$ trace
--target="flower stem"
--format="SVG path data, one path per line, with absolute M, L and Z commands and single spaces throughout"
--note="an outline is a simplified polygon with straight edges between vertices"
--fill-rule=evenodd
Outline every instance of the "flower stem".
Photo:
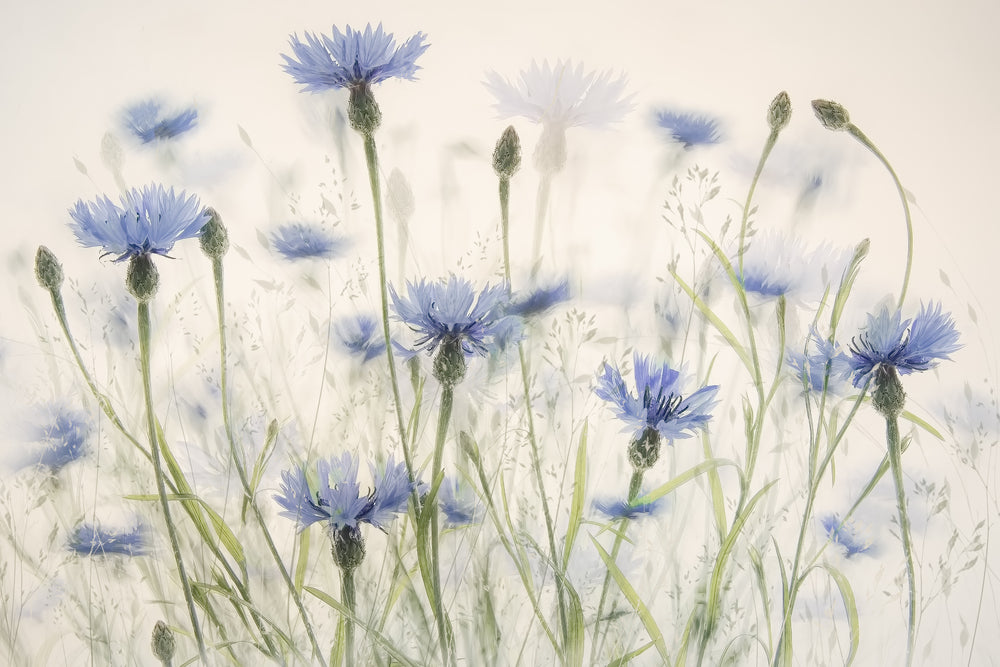
M 501 211 L 501 219 L 503 250 L 505 278 L 509 286 L 511 282 L 510 255 L 509 250 L 509 211 L 510 181 L 509 177 L 504 176 L 500 176 L 499 181 L 499 195 Z
M 538 188 L 536 200 L 535 221 L 535 231 L 532 254 L 532 265 L 531 274 L 534 276 L 540 264 L 540 259 L 541 245 L 544 228 L 547 217 L 547 213 L 551 189 L 552 175 L 546 171 L 541 177 Z
M 201 661 L 207 664 L 207 656 L 203 637 L 198 619 L 190 583 L 184 565 L 176 529 L 171 517 L 159 452 L 157 425 L 153 408 L 151 382 L 150 357 L 150 319 L 148 302 L 143 301 L 138 303 L 138 325 L 140 348 L 140 359 L 151 456 L 157 489 L 175 562 L 177 567 Z
M 220 386 L 222 397 L 222 411 L 225 430 L 230 447 L 230 451 L 244 494 L 244 506 L 249 505 L 260 527 L 266 543 L 299 612 L 311 643 L 315 658 L 322 664 L 323 655 L 300 595 L 290 576 L 267 528 L 263 515 L 253 497 L 253 493 L 248 480 L 245 466 L 236 443 L 233 431 L 229 403 L 227 348 L 224 302 L 224 274 L 222 257 L 213 257 L 213 265 L 220 346 Z M 254 620 L 261 629 L 264 639 L 272 653 L 276 651 L 268 633 L 264 632 L 258 614 L 254 612 Z
M 434 598 L 432 604 L 437 626 L 443 659 L 446 665 L 455 665 L 454 647 L 450 639 L 449 624 L 444 607 L 441 589 L 439 541 L 439 525 L 437 507 L 437 499 L 435 495 L 434 506 L 430 507 L 431 547 L 432 589 Z M 432 462 L 432 480 L 436 484 L 443 474 L 443 451 L 453 406 L 454 386 L 449 383 L 443 383 L 435 446 Z
M 350 612 L 350 616 L 345 619 L 345 663 L 347 667 L 353 667 L 355 664 L 355 654 L 354 650 L 355 638 L 355 625 L 354 618 L 356 615 L 356 594 L 353 573 L 353 569 L 345 568 L 341 568 L 342 596 L 342 601 L 344 605 Z
M 890 464 L 895 487 L 900 526 L 900 532 L 906 566 L 908 585 L 908 598 L 907 641 L 906 663 L 908 667 L 912 664 L 917 618 L 917 606 L 915 574 L 911 540 L 909 519 L 906 507 L 906 499 L 902 473 L 900 436 L 897 416 L 886 417 L 886 438 Z

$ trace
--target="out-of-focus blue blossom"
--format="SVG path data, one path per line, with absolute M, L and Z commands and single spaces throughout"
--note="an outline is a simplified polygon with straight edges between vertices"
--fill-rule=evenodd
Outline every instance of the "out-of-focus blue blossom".
M 880 366 L 891 367 L 903 375 L 918 371 L 924 371 L 935 367 L 940 360 L 950 360 L 949 355 L 962 347 L 959 341 L 959 334 L 950 315 L 942 312 L 940 303 L 930 303 L 922 306 L 917 316 L 911 320 L 902 320 L 899 310 L 892 312 L 886 306 L 876 315 L 868 314 L 866 327 L 851 341 L 849 362 L 852 370 L 852 378 L 855 388 L 864 386 Z
M 147 144 L 159 140 L 170 140 L 192 129 L 196 126 L 198 118 L 198 110 L 191 108 L 185 109 L 175 114 L 170 115 L 163 113 L 162 103 L 156 100 L 147 100 L 131 105 L 125 109 L 122 116 L 124 126 L 143 143 Z
M 110 555 L 114 554 L 132 556 L 146 555 L 147 538 L 145 529 L 140 523 L 129 529 L 116 530 L 112 529 L 104 529 L 97 525 L 86 523 L 81 523 L 75 528 L 68 541 L 68 548 L 75 553 L 87 556 Z
M 599 498 L 594 500 L 592 504 L 594 509 L 613 520 L 628 519 L 632 520 L 645 516 L 653 516 L 666 506 L 666 501 L 663 496 L 649 503 L 630 503 L 626 500 L 619 498 Z
M 485 514 L 485 509 L 472 487 L 463 483 L 458 477 L 448 477 L 443 480 L 439 490 L 439 507 L 444 514 L 448 524 L 453 527 L 481 523 Z
M 554 285 L 537 288 L 527 293 L 521 293 L 513 296 L 506 309 L 507 314 L 523 318 L 527 318 L 541 314 L 558 304 L 570 300 L 569 281 L 565 279 Z
M 504 284 L 486 287 L 477 295 L 470 282 L 453 274 L 448 278 L 432 283 L 422 279 L 418 282 L 407 282 L 407 297 L 400 297 L 393 287 L 389 288 L 396 316 L 418 335 L 414 348 L 432 353 L 442 343 L 457 341 L 467 357 L 476 354 L 486 356 L 495 344 L 495 338 L 502 333 L 503 310 L 507 300 L 508 287 Z
M 702 387 L 686 398 L 681 394 L 684 382 L 679 371 L 671 369 L 667 364 L 655 365 L 650 358 L 635 353 L 633 359 L 636 394 L 631 393 L 627 387 L 619 369 L 606 363 L 595 390 L 597 396 L 611 404 L 618 418 L 625 422 L 627 430 L 633 431 L 633 437 L 638 438 L 648 429 L 652 429 L 671 442 L 675 439 L 692 437 L 697 431 L 704 429 L 711 418 L 711 413 L 719 387 L 714 385 Z
M 848 252 L 834 250 L 831 246 L 824 244 L 811 251 L 807 250 L 801 240 L 768 231 L 754 236 L 743 256 L 743 272 L 739 277 L 746 292 L 756 294 L 765 298 L 775 298 L 782 295 L 788 298 L 820 296 L 827 281 L 836 285 L 850 257 Z M 739 257 L 732 259 L 733 268 L 739 273 Z
M 71 408 L 63 404 L 55 404 L 48 407 L 42 420 L 32 428 L 31 436 L 33 441 L 40 443 L 41 447 L 30 462 L 49 468 L 52 472 L 57 472 L 69 463 L 83 457 L 88 452 L 88 443 L 91 431 L 91 424 L 85 413 Z
M 381 473 L 374 469 L 375 488 L 369 494 L 361 495 L 357 479 L 358 461 L 352 453 L 346 452 L 340 456 L 316 462 L 314 478 L 306 465 L 282 472 L 280 492 L 273 497 L 282 509 L 279 515 L 296 521 L 299 533 L 313 523 L 324 521 L 332 535 L 346 528 L 359 534 L 359 523 L 368 523 L 383 530 L 394 514 L 406 512 L 406 499 L 412 489 L 404 466 L 394 463 L 392 459 Z
M 296 34 L 289 38 L 293 56 L 282 54 L 284 70 L 298 83 L 304 86 L 303 91 L 316 92 L 332 89 L 365 87 L 391 78 L 414 79 L 417 70 L 416 59 L 430 46 L 424 43 L 425 35 L 418 32 L 397 48 L 393 33 L 384 33 L 381 23 L 374 31 L 369 23 L 363 33 L 347 26 L 344 34 L 334 25 L 332 36 L 316 35 L 306 32 L 304 43 Z
M 852 520 L 843 524 L 836 514 L 825 515 L 820 520 L 826 535 L 831 542 L 841 547 L 845 557 L 849 558 L 858 554 L 871 553 L 873 549 L 873 542 L 862 535 Z
M 367 362 L 385 352 L 385 344 L 383 336 L 377 332 L 378 324 L 375 318 L 367 315 L 361 315 L 354 317 L 343 318 L 334 324 L 334 330 L 342 347 L 355 356 L 360 358 L 362 363 Z
M 699 145 L 709 145 L 719 143 L 722 137 L 720 131 L 718 120 L 706 115 L 700 115 L 663 109 L 655 112 L 655 118 L 657 126 L 665 130 L 673 141 L 681 144 L 685 150 L 689 150 Z
M 330 259 L 340 255 L 346 246 L 346 240 L 335 236 L 324 226 L 317 224 L 294 223 L 280 226 L 272 235 L 273 248 L 285 259 L 291 261 L 306 259 Z
M 114 261 L 118 262 L 140 255 L 157 254 L 166 255 L 178 240 L 196 237 L 209 218 L 197 197 L 184 192 L 176 193 L 172 187 L 168 191 L 161 185 L 152 184 L 139 189 L 133 189 L 121 196 L 121 207 L 105 196 L 88 203 L 80 199 L 69 212 L 73 222 L 70 226 L 80 244 L 86 247 L 102 247 L 105 255 L 118 255 Z
M 796 380 L 808 383 L 808 389 L 815 392 L 822 392 L 826 383 L 828 392 L 836 393 L 847 380 L 852 372 L 848 356 L 841 350 L 840 346 L 821 337 L 817 332 L 813 330 L 810 340 L 811 346 L 815 351 L 810 354 L 803 355 L 801 351 L 790 349 L 786 352 L 786 363 L 793 369 Z M 827 380 L 827 364 L 829 364 L 829 377 Z

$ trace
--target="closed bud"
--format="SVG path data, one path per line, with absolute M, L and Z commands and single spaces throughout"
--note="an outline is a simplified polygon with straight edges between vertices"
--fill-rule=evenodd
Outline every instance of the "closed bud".
M 158 271 L 149 253 L 133 255 L 129 263 L 126 278 L 126 284 L 129 291 L 140 303 L 147 302 L 153 298 L 157 292 L 159 281 Z
M 659 458 L 661 445 L 661 435 L 654 427 L 647 427 L 639 436 L 633 439 L 629 446 L 628 455 L 630 463 L 635 471 L 640 472 L 651 468 Z
M 175 637 L 173 631 L 162 621 L 157 621 L 152 632 L 151 648 L 154 655 L 162 664 L 170 664 L 175 652 Z
M 838 103 L 832 101 L 819 99 L 821 100 L 812 100 L 813 109 L 816 116 L 825 128 L 836 131 L 847 129 L 850 124 L 850 117 L 847 109 Z
M 380 109 L 372 94 L 370 86 L 365 83 L 351 87 L 348 108 L 348 117 L 352 127 L 357 131 L 366 136 L 372 136 L 380 126 L 382 117 Z
M 773 132 L 777 132 L 784 128 L 790 121 L 792 110 L 790 99 L 786 91 L 782 91 L 773 99 L 768 109 L 767 120 Z
M 35 271 L 36 277 L 40 285 L 51 292 L 57 291 L 60 287 L 63 281 L 64 276 L 61 264 L 52 252 L 46 246 L 39 246 L 36 253 L 35 266 Z
M 509 178 L 520 169 L 521 159 L 521 149 L 519 137 L 513 126 L 508 126 L 503 132 L 501 137 L 497 142 L 493 155 L 493 166 L 497 175 L 502 178 Z
M 345 527 L 332 531 L 331 536 L 333 558 L 338 567 L 346 572 L 354 571 L 363 561 L 366 554 L 364 539 L 358 528 Z
M 905 393 L 897 371 L 892 365 L 881 364 L 875 374 L 875 390 L 872 396 L 873 407 L 886 419 L 894 419 L 902 412 L 905 402 Z
M 214 208 L 208 207 L 205 212 L 210 216 L 208 222 L 202 227 L 199 238 L 202 250 L 209 257 L 215 259 L 223 257 L 229 248 L 229 240 L 227 230 L 222 222 L 221 217 Z
M 460 338 L 448 338 L 440 346 L 433 362 L 433 375 L 442 385 L 454 387 L 464 378 L 467 366 Z

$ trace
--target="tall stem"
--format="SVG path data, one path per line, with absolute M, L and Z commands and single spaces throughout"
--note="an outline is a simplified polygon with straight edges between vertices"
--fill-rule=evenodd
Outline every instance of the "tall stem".
M 254 498 L 248 479 L 244 462 L 237 446 L 233 431 L 229 403 L 227 349 L 224 302 L 224 275 L 222 257 L 213 257 L 213 265 L 220 346 L 220 385 L 222 396 L 222 408 L 225 430 L 230 447 L 230 451 L 244 494 L 244 502 L 250 506 L 259 525 L 270 553 L 276 564 L 299 612 L 311 643 L 315 659 L 323 664 L 323 655 L 300 595 L 289 574 L 268 530 L 263 516 Z M 261 628 L 264 639 L 270 649 L 275 650 L 269 635 Z M 260 626 L 258 615 L 254 611 L 254 618 Z
M 354 648 L 355 640 L 355 625 L 354 618 L 356 615 L 356 596 L 353 569 L 347 568 L 341 568 L 342 598 L 343 605 L 349 610 L 350 615 L 345 622 L 345 663 L 347 667 L 353 667 L 355 664 L 355 652 Z
M 890 466 L 894 481 L 900 526 L 900 532 L 906 566 L 908 585 L 908 597 L 907 641 L 906 666 L 912 665 L 917 616 L 917 603 L 915 574 L 912 550 L 909 519 L 906 507 L 906 497 L 902 474 L 900 433 L 899 435 L 898 417 L 886 417 L 886 437 Z
M 439 542 L 439 527 L 436 495 L 433 506 L 428 508 L 430 515 L 432 562 L 432 587 L 434 598 L 432 604 L 437 626 L 443 659 L 446 665 L 455 665 L 454 648 L 451 643 L 448 628 L 448 621 L 444 607 L 441 588 Z M 443 451 L 453 406 L 454 386 L 449 383 L 443 383 L 435 447 L 432 462 L 432 479 L 435 483 L 441 478 L 443 471 Z
M 157 425 L 152 400 L 150 361 L 150 320 L 148 302 L 142 301 L 138 303 L 138 327 L 140 343 L 140 361 L 142 376 L 151 456 L 157 489 L 175 562 L 176 563 L 201 661 L 207 664 L 207 655 L 189 580 L 184 565 L 176 529 L 171 517 L 159 452 Z

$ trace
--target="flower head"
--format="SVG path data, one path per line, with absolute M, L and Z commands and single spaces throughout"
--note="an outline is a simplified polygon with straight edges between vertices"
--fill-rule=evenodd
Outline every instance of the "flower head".
M 102 247 L 105 255 L 117 255 L 116 262 L 135 257 L 152 254 L 166 255 L 178 240 L 196 237 L 209 218 L 196 196 L 164 189 L 162 185 L 149 185 L 139 189 L 133 189 L 123 195 L 120 207 L 105 196 L 88 203 L 80 200 L 68 211 L 73 221 L 70 225 L 80 244 L 86 247 Z
M 42 448 L 32 458 L 31 462 L 48 468 L 53 472 L 57 472 L 69 463 L 83 457 L 87 452 L 91 426 L 86 414 L 62 404 L 55 404 L 47 408 L 45 416 L 32 430 L 31 436 L 33 440 L 42 444 Z
M 829 540 L 833 543 L 841 547 L 845 557 L 849 558 L 858 554 L 869 553 L 873 550 L 873 542 L 863 536 L 853 521 L 843 523 L 837 514 L 830 514 L 821 518 L 821 525 Z
M 754 236 L 743 256 L 743 270 L 740 278 L 745 291 L 766 298 L 784 296 L 788 298 L 810 296 L 824 288 L 824 273 L 827 280 L 840 276 L 849 259 L 848 253 L 835 250 L 830 245 L 822 245 L 809 252 L 801 240 L 781 234 L 768 231 Z M 739 266 L 739 259 L 733 259 L 734 268 Z
M 393 519 L 396 514 L 404 514 L 407 510 L 407 503 L 414 486 L 410 481 L 407 469 L 403 462 L 396 463 L 391 455 L 384 466 L 380 467 L 370 463 L 370 469 L 375 486 L 374 497 L 374 504 L 371 511 L 363 520 L 384 531 L 387 524 Z
M 719 120 L 706 115 L 678 112 L 666 109 L 655 112 L 656 124 L 667 132 L 673 141 L 681 144 L 685 150 L 689 150 L 698 145 L 709 145 L 719 143 L 721 139 Z
M 457 477 L 450 477 L 444 479 L 440 487 L 440 508 L 450 526 L 458 526 L 482 523 L 485 512 L 484 507 L 472 487 L 464 483 Z
M 789 349 L 786 353 L 786 363 L 795 371 L 795 377 L 800 383 L 805 382 L 807 389 L 816 392 L 822 392 L 825 384 L 828 392 L 836 392 L 842 383 L 845 383 L 851 372 L 851 368 L 848 357 L 836 343 L 824 339 L 814 330 L 809 338 L 815 353 L 804 355 L 798 351 Z
M 452 274 L 449 278 L 430 283 L 422 279 L 418 282 L 407 282 L 407 297 L 402 297 L 390 286 L 390 291 L 396 316 L 418 335 L 414 347 L 432 353 L 439 345 L 446 344 L 458 345 L 467 357 L 475 354 L 486 356 L 502 328 L 503 310 L 509 288 L 504 284 L 486 287 L 477 295 L 471 283 Z
M 123 111 L 122 118 L 123 125 L 144 144 L 151 143 L 158 140 L 170 140 L 192 129 L 196 126 L 198 118 L 198 110 L 191 108 L 185 109 L 175 114 L 170 115 L 163 113 L 162 103 L 151 99 L 134 104 L 128 107 Z
M 859 388 L 865 385 L 880 368 L 893 369 L 903 375 L 918 371 L 924 371 L 935 367 L 939 360 L 950 360 L 950 354 L 960 349 L 959 334 L 950 315 L 942 312 L 940 304 L 930 303 L 922 306 L 917 316 L 911 320 L 902 320 L 899 310 L 892 312 L 886 306 L 875 316 L 868 314 L 866 327 L 850 344 L 850 364 L 854 386 Z
M 641 517 L 654 515 L 664 508 L 666 504 L 665 498 L 661 497 L 649 503 L 631 503 L 621 498 L 598 498 L 593 501 L 593 508 L 611 520 L 630 519 L 636 519 Z
M 293 223 L 279 227 L 272 235 L 272 242 L 275 250 L 285 259 L 289 261 L 295 261 L 303 259 L 329 259 L 339 255 L 343 250 L 346 244 L 344 239 L 336 237 L 326 228 L 317 224 Z
M 376 331 L 378 324 L 374 317 L 364 315 L 354 317 L 344 318 L 335 323 L 334 330 L 342 347 L 355 356 L 360 358 L 363 363 L 375 358 L 384 352 L 385 344 L 381 335 Z
M 110 529 L 104 529 L 95 524 L 81 523 L 75 528 L 68 541 L 68 548 L 72 551 L 82 555 L 91 556 L 116 554 L 120 555 L 137 556 L 146 554 L 146 529 L 138 523 L 134 528 L 118 530 Z
M 523 318 L 527 318 L 541 314 L 558 304 L 567 301 L 570 297 L 568 280 L 564 280 L 554 285 L 537 288 L 531 292 L 514 295 L 506 309 L 507 314 Z
M 283 67 L 306 92 L 320 92 L 331 89 L 366 87 L 391 78 L 414 79 L 417 70 L 416 59 L 430 46 L 424 43 L 425 35 L 418 32 L 397 48 L 393 33 L 384 33 L 381 23 L 374 31 L 369 23 L 363 33 L 347 26 L 344 34 L 334 25 L 332 36 L 305 33 L 305 43 L 295 34 L 289 39 L 293 55 L 281 55 L 285 62 Z
M 633 357 L 635 383 L 637 394 L 632 394 L 627 387 L 619 369 L 608 364 L 604 365 L 603 375 L 599 376 L 595 394 L 600 398 L 610 403 L 618 418 L 625 422 L 627 430 L 632 430 L 634 438 L 640 438 L 650 429 L 669 441 L 693 436 L 697 431 L 704 429 L 711 418 L 710 410 L 714 407 L 718 386 L 707 386 L 699 389 L 685 398 L 681 393 L 684 382 L 680 372 L 664 364 L 658 366 L 649 358 L 636 353 Z

